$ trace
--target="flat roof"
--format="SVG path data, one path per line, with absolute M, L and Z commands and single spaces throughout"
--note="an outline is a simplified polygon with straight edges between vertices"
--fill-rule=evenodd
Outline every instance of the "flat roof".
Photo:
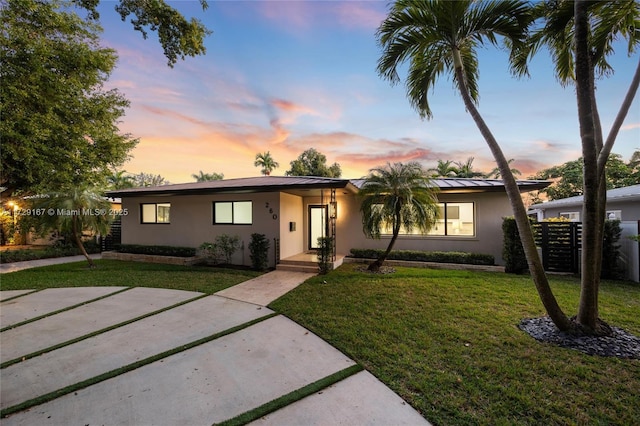
M 154 195 L 187 195 L 221 193 L 273 192 L 277 191 L 290 192 L 319 189 L 347 189 L 354 193 L 365 184 L 366 179 L 345 179 L 310 176 L 262 176 L 254 177 L 218 180 L 214 181 L 173 184 L 151 187 L 130 188 L 106 192 L 109 197 L 124 197 Z M 444 193 L 499 192 L 504 192 L 504 185 L 501 179 L 441 178 L 434 178 L 433 183 Z M 525 192 L 542 189 L 550 185 L 551 181 L 531 180 L 517 180 L 521 192 Z
M 607 191 L 607 203 L 614 202 L 640 201 L 640 184 L 626 187 L 612 189 Z M 562 199 L 554 200 L 529 206 L 529 210 L 542 209 L 581 205 L 583 201 L 583 196 L 579 195 Z

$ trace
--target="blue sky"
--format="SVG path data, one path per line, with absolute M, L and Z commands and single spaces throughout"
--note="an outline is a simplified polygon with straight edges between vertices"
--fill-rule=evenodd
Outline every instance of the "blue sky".
M 473 156 L 475 169 L 488 172 L 495 167 L 490 153 L 449 78 L 441 80 L 430 96 L 433 120 L 421 120 L 408 102 L 403 84 L 393 86 L 376 75 L 376 64 L 380 54 L 374 32 L 387 13 L 386 1 L 209 1 L 209 8 L 203 12 L 198 1 L 169 2 L 186 16 L 199 18 L 214 33 L 206 39 L 207 55 L 180 61 L 170 69 L 153 33 L 147 41 L 114 11 L 115 2 L 103 1 L 100 6 L 103 44 L 117 50 L 120 59 L 107 88 L 118 88 L 131 102 L 119 129 L 141 139 L 123 169 L 133 173 L 142 172 L 160 174 L 173 183 L 193 181 L 191 174 L 201 171 L 223 173 L 226 178 L 257 176 L 260 170 L 253 165 L 255 154 L 269 150 L 280 166 L 273 174 L 282 175 L 303 150 L 314 148 L 326 155 L 329 164 L 339 162 L 346 178 L 364 177 L 370 168 L 393 162 L 419 161 L 427 167 L 435 166 L 437 159 L 463 161 Z M 581 157 L 575 97 L 573 87 L 563 88 L 555 79 L 549 58 L 544 52 L 533 59 L 530 79 L 515 79 L 509 74 L 506 52 L 488 48 L 480 52 L 480 111 L 515 167 L 526 177 L 537 171 Z M 630 83 L 639 57 L 628 58 L 622 44 L 612 62 L 616 74 L 598 82 L 598 100 L 603 125 L 606 134 Z M 636 99 L 613 150 L 628 160 L 635 149 L 640 149 L 640 102 Z

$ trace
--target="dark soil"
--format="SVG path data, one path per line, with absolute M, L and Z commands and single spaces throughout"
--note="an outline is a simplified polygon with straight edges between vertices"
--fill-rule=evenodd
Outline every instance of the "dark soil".
M 557 345 L 566 348 L 577 350 L 590 355 L 609 357 L 616 357 L 624 359 L 640 359 L 640 338 L 618 327 L 610 326 L 611 330 L 611 335 L 607 336 L 596 336 L 574 335 L 559 331 L 550 318 L 546 317 L 524 319 L 519 323 L 519 328 L 527 333 L 537 340 L 543 342 Z

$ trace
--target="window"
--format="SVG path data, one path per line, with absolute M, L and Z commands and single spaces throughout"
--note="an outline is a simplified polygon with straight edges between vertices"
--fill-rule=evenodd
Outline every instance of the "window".
M 148 204 L 141 204 L 141 223 L 170 223 L 170 203 L 152 203 Z
M 252 224 L 252 201 L 236 201 L 232 202 L 213 202 L 213 224 Z
M 471 236 L 475 235 L 475 226 L 474 203 L 458 203 L 448 202 L 438 204 L 438 216 L 434 227 L 429 231 L 427 235 L 442 236 Z
M 475 235 L 475 224 L 474 203 L 458 203 L 448 202 L 446 203 L 438 203 L 438 215 L 435 224 L 426 235 L 431 236 L 471 236 Z M 410 234 L 401 228 L 400 235 L 422 235 L 419 229 L 414 229 Z M 391 225 L 383 230 L 382 234 L 392 234 Z

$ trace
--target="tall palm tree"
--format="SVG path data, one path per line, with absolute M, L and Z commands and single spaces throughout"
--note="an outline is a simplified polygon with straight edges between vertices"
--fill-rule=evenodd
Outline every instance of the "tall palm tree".
M 640 18 L 640 3 L 634 0 L 606 1 L 554 1 L 540 2 L 534 9 L 535 17 L 543 19 L 544 24 L 539 31 L 533 33 L 529 41 L 515 58 L 516 71 L 528 75 L 527 64 L 529 57 L 543 45 L 547 46 L 551 53 L 558 79 L 564 85 L 575 84 L 582 149 L 583 175 L 583 193 L 581 279 L 581 292 L 577 318 L 578 324 L 589 331 L 597 334 L 609 332 L 609 328 L 603 325 L 598 316 L 598 296 L 601 272 L 605 213 L 606 209 L 606 167 L 615 140 L 640 85 L 640 60 L 632 81 L 606 139 L 603 135 L 596 99 L 595 78 L 614 73 L 607 57 L 614 52 L 613 43 L 623 37 L 627 42 L 627 53 L 632 55 L 640 42 L 639 22 Z
M 110 214 L 111 205 L 101 193 L 93 188 L 85 186 L 80 186 L 64 191 L 49 194 L 35 199 L 33 209 L 39 209 L 44 213 L 34 218 L 34 228 L 41 233 L 51 230 L 56 230 L 64 234 L 70 234 L 74 242 L 87 260 L 91 269 L 96 266 L 88 254 L 82 242 L 82 231 L 92 231 L 105 236 L 108 232 L 113 218 Z
M 447 160 L 445 161 L 441 160 L 437 160 L 437 166 L 433 168 L 428 169 L 428 172 L 432 172 L 431 177 L 451 177 L 455 176 L 456 168 L 451 160 Z
M 432 112 L 429 105 L 429 94 L 439 77 L 446 73 L 452 76 L 454 83 L 462 97 L 464 105 L 490 148 L 501 174 L 523 245 L 531 275 L 541 300 L 548 314 L 559 329 L 570 330 L 574 325 L 563 312 L 551 290 L 536 248 L 535 242 L 518 186 L 500 146 L 477 109 L 478 93 L 478 60 L 476 50 L 486 43 L 497 45 L 500 38 L 506 40 L 514 50 L 526 39 L 528 27 L 531 21 L 530 9 L 526 1 L 515 0 L 495 1 L 474 1 L 470 0 L 450 1 L 443 0 L 437 1 L 399 0 L 391 6 L 390 13 L 378 29 L 377 36 L 383 51 L 378 63 L 378 74 L 396 84 L 400 80 L 397 69 L 408 61 L 407 95 L 411 104 L 423 118 L 432 118 Z
M 385 252 L 367 268 L 372 271 L 378 271 L 391 251 L 398 237 L 401 228 L 408 233 L 416 228 L 425 233 L 435 224 L 438 211 L 437 204 L 437 188 L 433 186 L 427 173 L 417 161 L 405 164 L 400 163 L 388 164 L 384 167 L 371 169 L 365 183 L 358 193 L 362 200 L 361 207 L 364 234 L 372 238 L 380 238 L 384 228 L 391 227 L 392 231 L 392 237 Z
M 257 167 L 261 167 L 261 174 L 266 176 L 270 175 L 273 170 L 279 167 L 279 163 L 274 160 L 269 151 L 264 152 L 256 154 L 254 164 Z

